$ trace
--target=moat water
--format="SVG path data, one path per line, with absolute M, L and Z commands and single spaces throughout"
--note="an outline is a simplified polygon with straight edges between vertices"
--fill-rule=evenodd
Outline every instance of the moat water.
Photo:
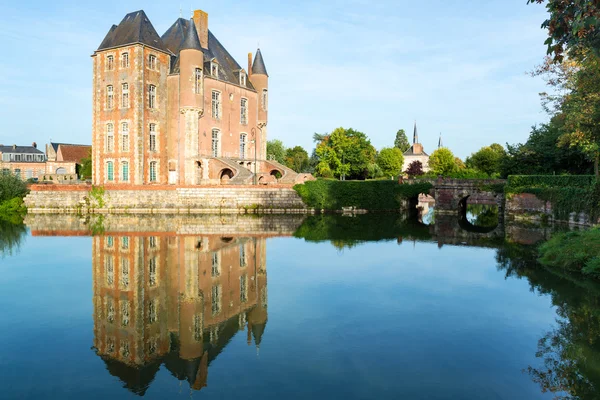
M 0 378 L 2 399 L 115 399 L 127 398 L 268 399 L 600 399 L 600 286 L 592 281 L 545 270 L 536 263 L 535 243 L 551 235 L 554 229 L 516 226 L 468 230 L 477 224 L 477 216 L 469 216 L 468 225 L 451 217 L 429 216 L 419 219 L 394 215 L 270 218 L 236 217 L 137 217 L 82 220 L 71 217 L 28 217 L 24 226 L 0 223 Z

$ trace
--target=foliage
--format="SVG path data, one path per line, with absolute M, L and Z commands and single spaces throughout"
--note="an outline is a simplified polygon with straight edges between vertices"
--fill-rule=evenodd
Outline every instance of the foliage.
M 405 172 L 410 178 L 412 178 L 423 175 L 424 174 L 422 162 L 418 160 L 414 160 L 416 161 L 411 162 Z
M 568 187 L 575 187 L 586 188 L 592 186 L 595 182 L 595 177 L 591 175 L 585 175 L 573 176 L 567 175 L 561 176 L 531 175 L 524 175 L 522 176 L 514 175 L 508 177 L 508 184 L 507 191 L 511 193 L 519 193 L 519 190 L 523 188 L 545 188 Z
M 472 216 L 472 219 L 468 219 L 473 226 L 488 228 L 492 228 L 497 226 L 499 222 L 499 210 L 497 206 L 493 206 L 481 204 L 467 204 L 467 215 Z
M 369 179 L 376 179 L 384 177 L 384 174 L 380 166 L 376 163 L 373 163 L 368 165 L 367 169 L 368 173 L 367 174 Z
M 466 159 L 466 167 L 475 169 L 483 172 L 489 175 L 499 174 L 501 169 L 501 164 L 506 154 L 505 149 L 500 145 L 495 143 L 493 144 L 482 148 Z
M 347 179 L 364 179 L 368 177 L 368 166 L 375 162 L 375 157 L 376 151 L 365 134 L 351 129 L 337 128 L 331 134 L 326 136 L 317 144 L 315 152 L 319 160 L 316 170 L 317 175 L 324 177 L 338 177 L 345 175 Z
M 26 183 L 22 180 L 16 175 L 9 173 L 2 173 L 0 176 L 0 203 L 10 200 L 14 198 L 24 198 L 28 191 Z
M 600 278 L 600 228 L 595 228 L 585 231 L 575 231 L 559 234 L 540 246 L 540 261 L 543 265 L 570 271 L 578 272 Z
M 358 209 L 386 211 L 396 211 L 401 209 L 403 200 L 417 197 L 421 193 L 428 194 L 432 187 L 431 183 L 405 184 L 401 185 L 394 181 L 387 180 L 369 181 L 343 181 L 319 179 L 315 181 L 310 181 L 294 187 L 308 207 L 320 210 L 340 210 L 344 207 L 357 207 Z
M 548 37 L 545 43 L 548 48 L 548 54 L 552 54 L 555 60 L 559 62 L 563 60 L 565 51 L 574 56 L 578 56 L 590 49 L 600 55 L 599 51 L 600 47 L 600 5 L 597 1 L 583 0 L 547 0 L 546 7 L 549 13 L 549 18 L 542 23 L 542 28 L 548 30 Z M 536 3 L 542 3 L 546 0 L 528 0 L 527 4 Z
M 92 186 L 92 188 L 90 192 L 90 197 L 96 201 L 98 208 L 103 208 L 105 204 L 104 195 L 105 195 L 105 191 L 104 187 L 94 186 Z
M 289 148 L 286 150 L 285 161 L 285 165 L 290 168 L 299 173 L 302 172 L 307 172 L 309 165 L 309 159 L 307 151 L 303 147 L 299 146 L 295 146 L 294 148 Z
M 385 148 L 381 150 L 377 156 L 377 164 L 381 169 L 384 176 L 389 177 L 396 176 L 400 174 L 403 166 L 404 158 L 401 150 L 396 147 L 391 148 Z
M 439 175 L 446 176 L 457 171 L 457 167 L 454 154 L 450 150 L 446 148 L 439 148 L 432 153 L 429 159 L 429 166 L 431 170 L 434 174 Z
M 283 165 L 285 162 L 286 154 L 286 150 L 284 145 L 282 141 L 277 139 L 267 141 L 267 159 L 275 160 Z
M 79 178 L 83 180 L 92 178 L 92 152 L 90 148 L 89 155 L 81 160 L 81 165 L 79 168 L 78 172 Z
M 4 258 L 6 256 L 11 256 L 17 252 L 20 247 L 24 237 L 27 231 L 26 227 L 22 223 L 22 219 L 15 221 L 8 221 L 0 217 L 0 258 Z
M 411 146 L 404 130 L 400 129 L 396 134 L 396 137 L 394 143 L 394 147 L 399 149 L 402 153 L 406 152 Z

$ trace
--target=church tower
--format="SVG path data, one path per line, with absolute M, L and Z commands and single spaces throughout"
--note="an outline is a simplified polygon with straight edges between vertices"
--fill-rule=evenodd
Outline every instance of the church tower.
M 267 126 L 268 120 L 268 75 L 262 54 L 259 47 L 257 51 L 253 62 L 251 64 L 252 54 L 249 54 L 248 67 L 250 80 L 257 92 L 259 105 L 258 106 L 258 119 L 257 124 L 260 129 L 258 133 L 262 134 L 261 139 L 262 148 L 260 150 L 257 156 L 260 159 L 266 159 Z

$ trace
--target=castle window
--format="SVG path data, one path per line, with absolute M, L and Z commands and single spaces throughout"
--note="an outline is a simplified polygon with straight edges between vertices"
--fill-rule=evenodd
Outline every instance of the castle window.
M 108 85 L 106 88 L 106 108 L 110 110 L 111 109 L 114 107 L 114 90 L 112 85 Z
M 128 152 L 129 150 L 129 126 L 128 122 L 122 122 L 121 127 L 121 148 L 122 152 Z
M 213 157 L 218 157 L 219 155 L 219 149 L 220 145 L 219 140 L 220 133 L 218 129 L 213 129 L 212 132 L 212 153 Z
M 247 274 L 245 274 L 240 277 L 240 302 L 242 303 L 246 303 L 248 299 L 247 282 Z
M 240 121 L 242 125 L 247 125 L 248 121 L 248 109 L 247 104 L 248 106 L 248 100 L 244 98 L 241 99 L 240 108 Z
M 152 182 L 156 182 L 157 180 L 157 163 L 156 161 L 152 161 L 151 163 L 150 161 L 150 172 L 149 170 L 150 176 L 150 181 Z
M 128 52 L 125 52 L 121 54 L 121 68 L 129 68 L 129 56 Z
M 112 71 L 114 68 L 114 56 L 112 55 L 108 55 L 106 58 L 106 68 L 108 71 Z
M 113 181 L 114 179 L 114 167 L 113 162 L 109 161 L 108 161 L 106 165 L 107 169 L 107 180 L 109 181 Z
M 122 237 L 121 240 L 121 246 L 122 250 L 125 250 L 129 249 L 129 237 Z
M 213 251 L 212 255 L 211 266 L 212 264 L 211 275 L 212 277 L 216 277 L 220 276 L 221 270 L 220 260 L 219 253 Z
M 156 322 L 157 320 L 157 301 L 158 300 L 154 299 L 149 301 L 148 308 L 149 323 L 152 324 Z
M 148 58 L 148 68 L 152 70 L 155 70 L 157 65 L 157 61 L 156 56 L 151 54 Z
M 115 312 L 113 300 L 111 298 L 107 298 L 106 303 L 107 304 L 106 309 L 107 320 L 109 323 L 113 323 L 114 321 L 114 316 Z
M 106 282 L 108 286 L 112 286 L 114 281 L 114 264 L 113 257 L 111 256 L 106 256 L 105 260 L 106 278 Z
M 156 108 L 156 86 L 154 85 L 149 85 L 149 102 L 148 104 L 149 108 L 153 109 Z
M 129 181 L 129 166 L 128 162 L 125 161 L 121 163 L 121 179 L 122 181 L 127 182 Z
M 120 282 L 122 287 L 124 288 L 128 288 L 129 284 L 129 260 L 126 258 L 122 258 L 121 261 L 121 277 Z
M 215 316 L 219 314 L 221 310 L 221 296 L 222 292 L 221 289 L 221 285 L 214 285 L 212 288 L 211 293 L 212 315 Z
M 15 156 L 14 154 L 14 160 L 17 161 L 21 161 L 21 156 L 20 154 L 16 154 Z
M 111 153 L 109 152 L 113 152 L 114 148 L 114 126 L 111 122 L 106 125 L 106 152 Z
M 122 86 L 122 92 L 121 107 L 124 108 L 129 108 L 129 88 L 128 83 L 123 83 Z
M 123 327 L 127 327 L 129 324 L 130 308 L 129 301 L 125 300 L 121 300 L 121 323 Z
M 149 261 L 149 286 L 153 287 L 156 286 L 157 280 L 157 261 L 156 257 L 152 257 Z
M 220 113 L 221 107 L 221 93 L 218 91 L 212 91 L 212 117 L 217 120 L 221 117 Z
M 196 314 L 194 317 L 194 324 L 193 328 L 194 334 L 194 339 L 197 343 L 198 342 L 202 341 L 203 320 L 203 319 L 201 314 Z
M 240 151 L 239 156 L 241 159 L 245 159 L 246 155 L 246 148 L 247 134 L 245 133 L 241 133 L 240 136 Z
M 267 111 L 268 107 L 268 91 L 267 89 L 263 89 L 262 92 L 262 107 L 264 111 Z
M 239 253 L 240 263 L 240 267 L 243 268 L 247 266 L 246 255 L 245 247 L 242 243 L 239 247 Z
M 196 68 L 195 71 L 195 94 L 201 94 L 202 92 L 202 71 L 200 68 Z
M 155 152 L 156 150 L 156 124 L 152 123 L 150 124 L 149 125 L 149 151 Z
M 106 239 L 106 247 L 110 249 L 112 249 L 114 245 L 114 238 L 112 236 L 108 236 Z
M 240 85 L 242 86 L 246 86 L 246 74 L 242 72 L 240 72 Z
M 151 236 L 150 238 L 149 236 L 149 247 L 152 249 L 156 249 L 157 247 L 157 241 L 155 236 Z

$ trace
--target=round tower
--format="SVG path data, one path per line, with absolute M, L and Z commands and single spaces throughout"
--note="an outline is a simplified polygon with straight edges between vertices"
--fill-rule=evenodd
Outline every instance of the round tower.
M 262 135 L 260 139 L 261 146 L 261 150 L 259 154 L 259 159 L 266 159 L 267 126 L 268 120 L 268 101 L 269 97 L 268 88 L 268 78 L 269 78 L 261 51 L 258 48 L 252 65 L 249 68 L 250 80 L 257 92 L 258 96 L 258 127 Z

